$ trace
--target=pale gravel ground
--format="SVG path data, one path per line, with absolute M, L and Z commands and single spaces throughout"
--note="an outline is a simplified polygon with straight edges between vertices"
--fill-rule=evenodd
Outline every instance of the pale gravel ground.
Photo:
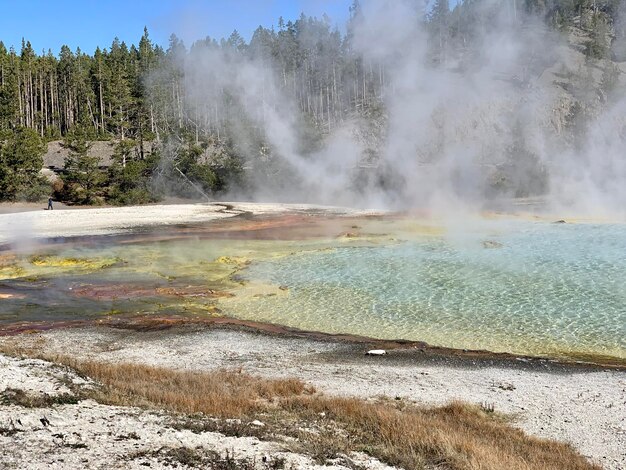
M 35 359 L 26 359 L 18 361 L 12 358 L 0 355 L 0 392 L 9 388 L 18 389 L 30 393 L 60 394 L 71 392 L 66 384 L 58 380 L 50 380 L 55 375 L 60 375 L 64 374 L 64 370 L 60 367 L 56 368 L 51 368 L 48 362 Z M 76 376 L 72 376 L 76 384 L 84 384 L 88 382 Z
M 101 208 L 78 210 L 62 210 L 0 214 L 0 242 L 8 242 L 49 237 L 95 235 L 118 233 L 137 227 L 159 225 L 169 225 L 193 222 L 203 222 L 231 216 L 232 215 L 218 212 L 224 207 L 197 204 L 191 205 L 181 205 L 164 206 L 136 206 L 116 208 Z
M 370 211 L 361 211 L 345 208 L 299 204 L 247 203 L 218 203 L 194 204 L 156 205 L 78 209 L 74 210 L 32 211 L 13 213 L 0 213 L 0 243 L 13 243 L 22 244 L 42 238 L 116 234 L 139 228 L 206 222 L 235 216 L 244 212 L 253 212 L 258 215 L 275 214 L 291 211 L 295 212 L 320 210 L 327 214 L 351 214 L 360 215 L 373 213 Z M 231 204 L 233 208 L 225 208 Z
M 149 411 L 136 408 L 104 405 L 91 400 L 83 400 L 76 404 L 55 405 L 48 408 L 26 408 L 15 405 L 0 405 L 0 430 L 17 430 L 11 435 L 0 432 L 0 469 L 41 470 L 53 468 L 66 469 L 139 469 L 149 467 L 155 469 L 189 468 L 169 461 L 164 451 L 184 447 L 199 450 L 200 455 L 215 451 L 223 457 L 228 454 L 238 460 L 244 459 L 256 463 L 256 468 L 266 469 L 271 462 L 284 459 L 284 469 L 350 470 L 342 464 L 323 466 L 315 464 L 309 457 L 288 451 L 283 443 L 263 441 L 253 437 L 230 437 L 214 432 L 193 433 L 189 429 L 177 430 L 171 427 L 172 416 L 165 413 Z M 23 390 L 32 394 L 59 395 L 70 391 L 65 385 L 68 380 L 79 386 L 91 386 L 91 384 L 66 369 L 44 361 L 12 358 L 0 355 L 0 397 L 7 388 Z M 392 470 L 394 469 L 362 454 L 350 455 L 352 463 L 377 470 Z M 44 426 L 43 417 L 48 421 Z
M 497 411 L 515 415 L 514 424 L 531 434 L 571 443 L 584 455 L 608 469 L 626 469 L 626 371 L 582 371 L 559 373 L 513 367 L 476 367 L 469 364 L 464 367 L 421 363 L 417 360 L 398 360 L 398 353 L 393 352 L 385 357 L 366 357 L 359 352 L 355 354 L 353 345 L 281 337 L 227 330 L 186 330 L 174 332 L 139 333 L 104 328 L 53 330 L 40 334 L 1 339 L 0 341 L 18 341 L 22 346 L 34 345 L 54 352 L 114 362 L 133 362 L 177 368 L 208 370 L 219 368 L 241 368 L 249 372 L 269 377 L 297 377 L 312 384 L 319 390 L 329 394 L 348 395 L 368 398 L 379 396 L 397 397 L 425 404 L 442 404 L 457 399 L 478 404 L 492 404 Z

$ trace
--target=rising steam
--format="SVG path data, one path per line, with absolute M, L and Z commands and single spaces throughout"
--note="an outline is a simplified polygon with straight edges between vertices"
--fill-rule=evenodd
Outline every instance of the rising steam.
M 399 208 L 469 206 L 477 209 L 502 198 L 541 196 L 555 209 L 624 214 L 626 205 L 626 97 L 602 92 L 603 66 L 617 66 L 618 87 L 623 82 L 618 63 L 607 61 L 592 64 L 585 60 L 580 37 L 557 33 L 538 18 L 507 8 L 507 3 L 491 0 L 482 2 L 487 22 L 480 22 L 471 32 L 471 43 L 464 47 L 450 47 L 442 37 L 435 56 L 433 52 L 433 35 L 423 20 L 426 7 L 406 0 L 367 1 L 350 23 L 351 48 L 370 69 L 380 71 L 379 114 L 355 113 L 326 131 L 323 142 L 311 149 L 302 145 L 306 118 L 298 107 L 291 85 L 272 68 L 268 59 L 232 52 L 209 41 L 199 42 L 180 58 L 186 111 L 198 129 L 208 132 L 217 120 L 230 129 L 229 135 L 244 159 L 254 199 Z

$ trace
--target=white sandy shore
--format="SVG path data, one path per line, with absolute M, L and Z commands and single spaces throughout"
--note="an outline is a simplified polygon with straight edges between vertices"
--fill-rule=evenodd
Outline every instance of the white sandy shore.
M 368 398 L 382 395 L 427 404 L 441 404 L 457 399 L 479 404 L 493 405 L 495 410 L 513 415 L 515 424 L 531 434 L 571 443 L 584 455 L 608 469 L 625 469 L 626 463 L 626 371 L 549 371 L 531 367 L 478 366 L 469 364 L 422 363 L 418 360 L 401 360 L 400 353 L 395 350 L 385 357 L 365 357 L 354 345 L 281 337 L 227 330 L 189 330 L 141 333 L 102 328 L 51 331 L 44 333 L 4 339 L 0 341 L 15 341 L 24 346 L 36 346 L 51 352 L 105 361 L 132 362 L 186 369 L 209 370 L 217 368 L 241 368 L 252 373 L 272 377 L 297 377 L 314 385 L 319 390 L 330 394 L 351 395 Z
M 33 239 L 51 237 L 93 235 L 99 235 L 117 233 L 141 226 L 168 225 L 192 222 L 202 222 L 230 216 L 219 212 L 223 207 L 208 205 L 172 205 L 168 206 L 136 206 L 117 208 L 100 208 L 77 210 L 34 211 L 8 214 L 0 214 L 0 242 L 14 242 L 26 239 Z
M 18 243 L 41 238 L 115 234 L 142 227 L 151 227 L 204 222 L 231 217 L 246 212 L 252 212 L 256 214 L 273 214 L 288 211 L 302 211 L 321 210 L 330 214 L 364 214 L 372 212 L 335 207 L 300 204 L 250 203 L 226 203 L 155 205 L 97 208 L 73 210 L 33 211 L 0 214 L 0 243 L 13 242 Z

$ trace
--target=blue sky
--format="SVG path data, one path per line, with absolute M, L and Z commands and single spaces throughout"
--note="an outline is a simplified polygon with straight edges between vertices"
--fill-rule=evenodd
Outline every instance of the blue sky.
M 259 24 L 268 27 L 276 24 L 278 17 L 282 15 L 285 19 L 296 19 L 302 11 L 310 15 L 319 16 L 326 11 L 335 24 L 343 24 L 348 16 L 348 9 L 352 0 L 117 0 L 0 0 L 0 38 L 8 48 L 11 44 L 19 51 L 22 37 L 30 41 L 37 52 L 50 48 L 56 55 L 63 44 L 67 44 L 74 51 L 78 45 L 83 51 L 91 54 L 97 46 L 109 47 L 115 35 L 128 43 L 137 43 L 143 31 L 144 25 L 148 27 L 152 41 L 165 46 L 172 31 L 189 45 L 193 40 L 209 36 L 219 38 L 228 36 L 236 28 L 247 40 Z
M 108 48 L 115 36 L 129 44 L 137 44 L 142 34 L 144 26 L 147 26 L 153 42 L 166 47 L 171 33 L 175 33 L 189 45 L 195 40 L 210 36 L 217 39 L 229 36 L 235 28 L 248 40 L 258 25 L 268 27 L 275 26 L 280 15 L 286 20 L 295 19 L 303 12 L 309 15 L 320 16 L 324 13 L 328 14 L 334 24 L 343 25 L 348 17 L 351 0 L 28 0 L 0 0 L 0 39 L 8 47 L 12 45 L 19 51 L 22 38 L 29 40 L 37 53 L 49 48 L 57 55 L 62 45 L 67 44 L 73 51 L 78 47 L 91 55 L 97 46 Z M 450 0 L 451 5 L 456 4 L 457 0 Z

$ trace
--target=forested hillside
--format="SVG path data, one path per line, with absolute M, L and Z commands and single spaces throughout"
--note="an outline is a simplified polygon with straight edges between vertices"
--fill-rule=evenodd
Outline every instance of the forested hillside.
M 167 193 L 197 197 L 235 188 L 243 194 L 274 183 L 272 175 L 290 176 L 277 166 L 278 144 L 267 136 L 268 113 L 289 113 L 295 136 L 294 152 L 313 158 L 332 136 L 351 122 L 350 136 L 360 142 L 359 168 L 382 168 L 375 177 L 378 185 L 390 185 L 394 178 L 380 163 L 390 126 L 386 96 L 398 87 L 398 67 L 390 66 L 386 56 L 378 60 L 375 54 L 364 54 L 357 29 L 364 13 L 355 0 L 344 33 L 333 27 L 329 19 L 303 16 L 292 22 L 279 18 L 276 29 L 259 26 L 247 43 L 236 30 L 226 39 L 206 38 L 186 47 L 174 34 L 165 48 L 153 43 L 146 29 L 135 46 L 116 40 L 91 55 L 63 46 L 58 56 L 35 52 L 26 38 L 18 51 L 0 44 L 0 199 L 36 198 L 49 194 L 48 182 L 37 176 L 46 142 L 60 140 L 69 151 L 61 181 L 55 182 L 56 197 L 79 203 L 137 203 L 156 200 Z M 554 35 L 578 50 L 586 60 L 579 69 L 561 70 L 561 87 L 570 97 L 564 119 L 572 134 L 579 134 L 600 107 L 610 105 L 610 95 L 621 86 L 622 71 L 617 64 L 626 61 L 626 18 L 620 16 L 620 0 L 514 0 L 493 3 L 487 0 L 464 0 L 451 10 L 446 0 L 437 0 L 431 9 L 415 19 L 415 28 L 422 30 L 427 51 L 425 68 L 461 75 L 479 64 L 487 32 L 505 15 L 508 27 L 519 30 L 522 45 L 530 23 L 540 23 L 543 33 Z M 530 89 L 552 63 L 544 63 L 528 41 L 528 60 L 516 74 L 499 77 L 521 89 Z M 97 157 L 90 156 L 90 141 L 110 140 L 113 163 L 108 169 L 101 168 Z M 253 64 L 270 78 L 231 85 L 247 73 L 246 64 Z M 493 188 L 507 184 L 506 164 L 490 175 Z M 519 147 L 515 156 L 531 153 L 522 142 L 510 141 L 507 145 Z M 519 195 L 546 191 L 543 184 L 536 184 Z M 229 76 L 231 64 L 239 64 L 233 77 Z M 533 177 L 541 178 L 541 169 L 533 168 Z M 398 49 L 411 49 L 416 44 L 404 44 Z M 396 52 L 385 50 L 383 55 L 392 57 Z M 592 87 L 594 93 L 580 91 Z

